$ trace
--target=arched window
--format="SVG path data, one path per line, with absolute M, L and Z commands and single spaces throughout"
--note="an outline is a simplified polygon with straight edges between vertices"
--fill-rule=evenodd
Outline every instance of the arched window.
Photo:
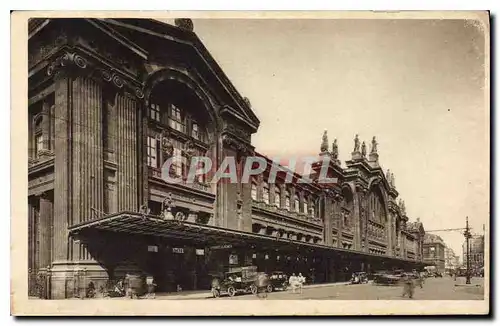
M 309 200 L 308 196 L 306 196 L 304 197 L 303 206 L 303 213 L 307 215 L 309 214 L 308 208 L 309 208 L 308 202 Z
M 279 185 L 277 184 L 275 184 L 274 191 L 274 204 L 275 206 L 280 208 L 282 207 L 281 196 L 281 190 Z
M 286 192 L 285 203 L 285 208 L 288 210 L 290 210 L 290 192 L 287 188 Z
M 297 213 L 300 212 L 300 203 L 298 194 L 295 194 L 294 197 L 294 209 Z
M 252 181 L 251 190 L 251 196 L 253 200 L 257 200 L 257 185 L 253 182 Z
M 267 204 L 269 204 L 269 199 L 270 195 L 269 190 L 269 184 L 265 182 L 263 184 L 263 201 Z
M 313 217 L 317 216 L 316 215 L 315 209 L 315 205 L 314 198 L 311 202 L 310 215 Z

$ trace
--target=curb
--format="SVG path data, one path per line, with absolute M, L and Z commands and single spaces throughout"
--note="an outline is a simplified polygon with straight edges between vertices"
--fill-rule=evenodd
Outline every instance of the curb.
M 165 300 L 188 299 L 208 299 L 213 297 L 208 289 L 207 292 L 187 294 L 181 295 L 183 294 L 177 294 L 161 296 L 156 296 L 157 301 L 158 300 Z M 345 285 L 349 285 L 351 283 L 349 282 L 340 282 L 336 283 L 330 283 L 318 284 L 304 285 L 303 287 L 304 289 L 311 288 L 329 287 Z

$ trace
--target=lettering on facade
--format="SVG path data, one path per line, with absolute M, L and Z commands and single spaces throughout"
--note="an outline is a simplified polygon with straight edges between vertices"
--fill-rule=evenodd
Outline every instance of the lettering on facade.
M 172 248 L 172 251 L 173 253 L 182 254 L 184 253 L 184 249 L 182 248 Z
M 147 246 L 149 247 L 147 248 L 148 252 L 158 252 L 158 246 L 153 245 L 149 245 L 151 246 Z
M 210 247 L 210 249 L 215 249 L 213 250 L 222 249 L 231 249 L 232 247 L 232 245 L 230 244 L 226 244 L 224 245 L 218 245 Z

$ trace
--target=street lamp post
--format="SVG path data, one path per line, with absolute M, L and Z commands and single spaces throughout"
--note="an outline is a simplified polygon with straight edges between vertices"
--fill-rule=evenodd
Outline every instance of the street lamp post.
M 469 251 L 470 253 L 469 244 L 469 240 L 471 237 L 470 229 L 469 228 L 468 217 L 466 217 L 466 228 L 464 232 L 464 235 L 466 239 L 466 284 L 471 284 L 470 265 L 470 258 Z

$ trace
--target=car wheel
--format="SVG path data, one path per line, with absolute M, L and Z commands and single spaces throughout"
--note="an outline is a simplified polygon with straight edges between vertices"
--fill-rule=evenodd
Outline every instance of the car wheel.
M 273 291 L 273 288 L 271 284 L 270 283 L 267 287 L 267 292 L 270 293 Z
M 220 297 L 220 291 L 217 289 L 213 289 L 212 293 L 214 298 L 216 298 Z
M 284 284 L 283 285 L 282 290 L 285 291 L 287 290 L 288 286 L 288 284 L 286 283 Z
M 235 295 L 236 291 L 234 287 L 229 287 L 227 290 L 228 293 L 230 297 L 233 297 Z
M 257 294 L 257 287 L 254 285 L 253 284 L 250 288 L 252 294 L 255 294 L 253 295 Z

